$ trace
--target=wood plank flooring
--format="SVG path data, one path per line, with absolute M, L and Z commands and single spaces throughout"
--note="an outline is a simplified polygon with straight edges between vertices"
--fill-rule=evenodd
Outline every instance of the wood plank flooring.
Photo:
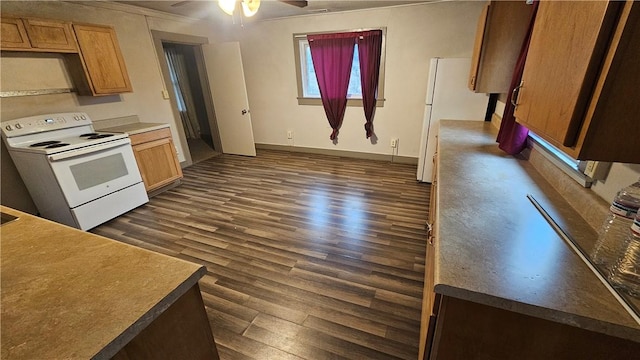
M 209 159 L 185 169 L 183 184 L 151 199 L 149 203 L 94 229 L 94 233 L 165 254 L 205 265 L 209 273 L 200 281 L 203 298 L 220 355 L 223 360 L 246 359 L 417 359 L 426 239 L 425 223 L 428 215 L 429 185 L 415 182 L 416 166 L 319 155 L 261 150 L 255 158 L 225 155 Z

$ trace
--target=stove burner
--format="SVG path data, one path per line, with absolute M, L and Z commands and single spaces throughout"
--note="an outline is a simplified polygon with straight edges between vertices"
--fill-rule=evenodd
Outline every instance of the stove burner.
M 98 134 L 88 137 L 88 139 L 99 139 L 113 136 L 113 134 Z
M 30 147 L 37 147 L 48 146 L 53 144 L 57 144 L 61 142 L 59 141 L 51 140 L 53 141 L 46 141 L 35 143 L 30 145 Z
M 58 142 L 57 143 L 44 147 L 47 148 L 56 148 L 70 145 L 66 143 L 62 143 Z
M 99 135 L 96 133 L 86 133 L 79 136 L 80 137 L 86 137 Z

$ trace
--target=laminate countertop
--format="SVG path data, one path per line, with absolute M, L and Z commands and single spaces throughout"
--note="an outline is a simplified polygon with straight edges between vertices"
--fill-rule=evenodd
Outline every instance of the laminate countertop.
M 195 284 L 207 272 L 203 266 L 149 251 L 65 226 L 2 206 L 1 211 L 19 218 L 1 226 L 1 359 L 107 359 L 113 356 Z
M 435 292 L 441 294 L 640 342 L 640 326 L 578 255 L 553 229 L 528 198 L 528 194 L 532 195 L 552 217 L 575 241 L 583 244 L 595 241 L 597 235 L 580 216 L 544 178 L 539 174 L 527 160 L 514 158 L 501 151 L 495 143 L 497 130 L 488 122 L 444 120 L 440 122 L 438 145 L 435 259 Z
M 126 124 L 102 128 L 98 125 L 95 130 L 99 130 L 103 132 L 120 133 L 127 133 L 129 136 L 142 133 L 165 128 L 169 128 L 169 124 L 163 123 L 152 123 L 135 122 Z

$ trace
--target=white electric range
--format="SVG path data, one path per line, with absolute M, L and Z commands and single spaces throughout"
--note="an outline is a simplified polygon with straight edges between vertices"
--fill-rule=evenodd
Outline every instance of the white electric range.
M 147 202 L 148 199 L 127 134 L 98 133 L 94 129 L 91 120 L 87 114 L 78 112 L 40 115 L 2 122 L 2 136 L 11 157 L 42 217 L 84 230 L 92 228 Z

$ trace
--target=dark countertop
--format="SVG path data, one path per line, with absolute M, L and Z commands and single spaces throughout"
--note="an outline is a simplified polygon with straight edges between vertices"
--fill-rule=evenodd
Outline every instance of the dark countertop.
M 17 216 L 17 220 L 1 225 L 1 232 L 1 359 L 108 359 L 128 343 L 198 281 L 207 272 L 203 266 L 142 249 L 26 214 L 3 206 L 2 212 Z
M 595 241 L 596 234 L 564 200 L 561 195 L 538 173 L 528 161 L 514 158 L 499 150 L 495 141 L 497 130 L 489 122 L 444 120 L 440 121 L 436 226 L 435 291 L 441 294 L 633 340 L 640 341 L 640 326 L 582 260 L 551 227 L 526 196 L 530 193 L 574 239 L 581 242 Z

